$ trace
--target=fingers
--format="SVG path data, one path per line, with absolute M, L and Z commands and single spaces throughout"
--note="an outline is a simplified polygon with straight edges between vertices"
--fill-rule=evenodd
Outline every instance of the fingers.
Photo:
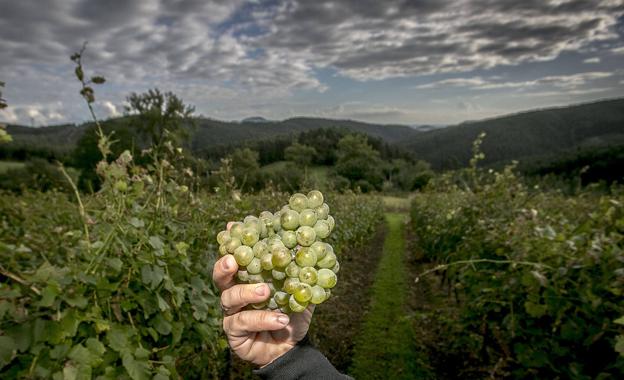
M 233 256 L 228 254 L 219 259 L 215 264 L 213 268 L 213 280 L 219 289 L 223 291 L 235 285 L 236 283 L 234 278 L 238 270 L 238 265 L 235 260 Z
M 264 301 L 271 295 L 268 286 L 265 284 L 247 284 L 245 285 L 237 285 L 226 289 L 222 292 L 221 299 L 221 304 L 225 315 L 231 315 L 238 312 L 247 305 Z
M 270 331 L 285 329 L 289 322 L 289 317 L 285 314 L 271 311 L 255 310 L 251 310 L 247 311 L 243 311 L 227 317 L 223 321 L 223 327 L 226 333 L 231 336 L 245 336 L 251 332 Z

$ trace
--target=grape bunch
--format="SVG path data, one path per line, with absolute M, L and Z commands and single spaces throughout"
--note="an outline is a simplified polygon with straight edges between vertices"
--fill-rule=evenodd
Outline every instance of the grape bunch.
M 232 254 L 239 266 L 237 277 L 238 283 L 267 283 L 271 291 L 271 296 L 266 302 L 250 305 L 256 309 L 279 310 L 284 313 L 303 312 L 310 303 L 319 304 L 330 298 L 332 288 L 336 285 L 339 265 L 332 246 L 325 242 L 335 227 L 335 220 L 329 213 L 329 207 L 324 201 L 323 193 L 315 189 L 306 195 L 299 193 L 290 196 L 289 203 L 274 213 L 265 210 L 257 217 L 251 215 L 244 218 L 243 222 L 232 223 L 229 229 L 218 233 L 219 252 L 221 256 Z

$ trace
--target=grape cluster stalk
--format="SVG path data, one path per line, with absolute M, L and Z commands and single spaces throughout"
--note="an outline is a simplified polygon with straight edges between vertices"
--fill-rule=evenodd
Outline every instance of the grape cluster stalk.
M 330 210 L 321 191 L 313 190 L 306 195 L 299 193 L 293 194 L 286 205 L 276 212 L 262 211 L 258 217 L 250 215 L 245 217 L 243 221 L 231 224 L 230 228 L 217 234 L 220 256 L 233 255 L 240 268 L 236 276 L 239 283 L 267 283 L 271 291 L 271 296 L 267 301 L 250 306 L 255 309 L 278 310 L 284 313 L 303 312 L 309 304 L 321 304 L 331 296 L 331 289 L 337 284 L 337 276 L 340 266 L 332 246 L 325 241 L 335 228 L 335 219 L 329 214 Z

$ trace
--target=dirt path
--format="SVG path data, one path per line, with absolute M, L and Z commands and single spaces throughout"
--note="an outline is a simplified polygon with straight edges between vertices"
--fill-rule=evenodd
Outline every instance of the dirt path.
M 387 231 L 383 249 L 383 255 L 377 269 L 373 286 L 370 310 L 365 316 L 361 331 L 356 340 L 353 362 L 349 373 L 357 379 L 420 379 L 428 377 L 416 346 L 417 342 L 414 336 L 411 319 L 407 314 L 409 289 L 407 268 L 405 264 L 406 249 L 405 230 L 405 214 L 390 213 L 386 215 Z

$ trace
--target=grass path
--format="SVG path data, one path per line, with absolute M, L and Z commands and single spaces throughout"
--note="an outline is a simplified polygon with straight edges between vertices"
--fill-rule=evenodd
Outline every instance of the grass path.
M 419 379 L 426 378 L 426 372 L 422 370 L 415 345 L 417 344 L 410 321 L 406 316 L 405 304 L 408 293 L 406 266 L 404 265 L 405 253 L 405 214 L 386 214 L 386 221 L 388 228 L 383 250 L 383 255 L 379 264 L 372 290 L 370 312 L 366 315 L 360 335 L 356 337 L 353 362 L 349 372 L 355 379 Z

